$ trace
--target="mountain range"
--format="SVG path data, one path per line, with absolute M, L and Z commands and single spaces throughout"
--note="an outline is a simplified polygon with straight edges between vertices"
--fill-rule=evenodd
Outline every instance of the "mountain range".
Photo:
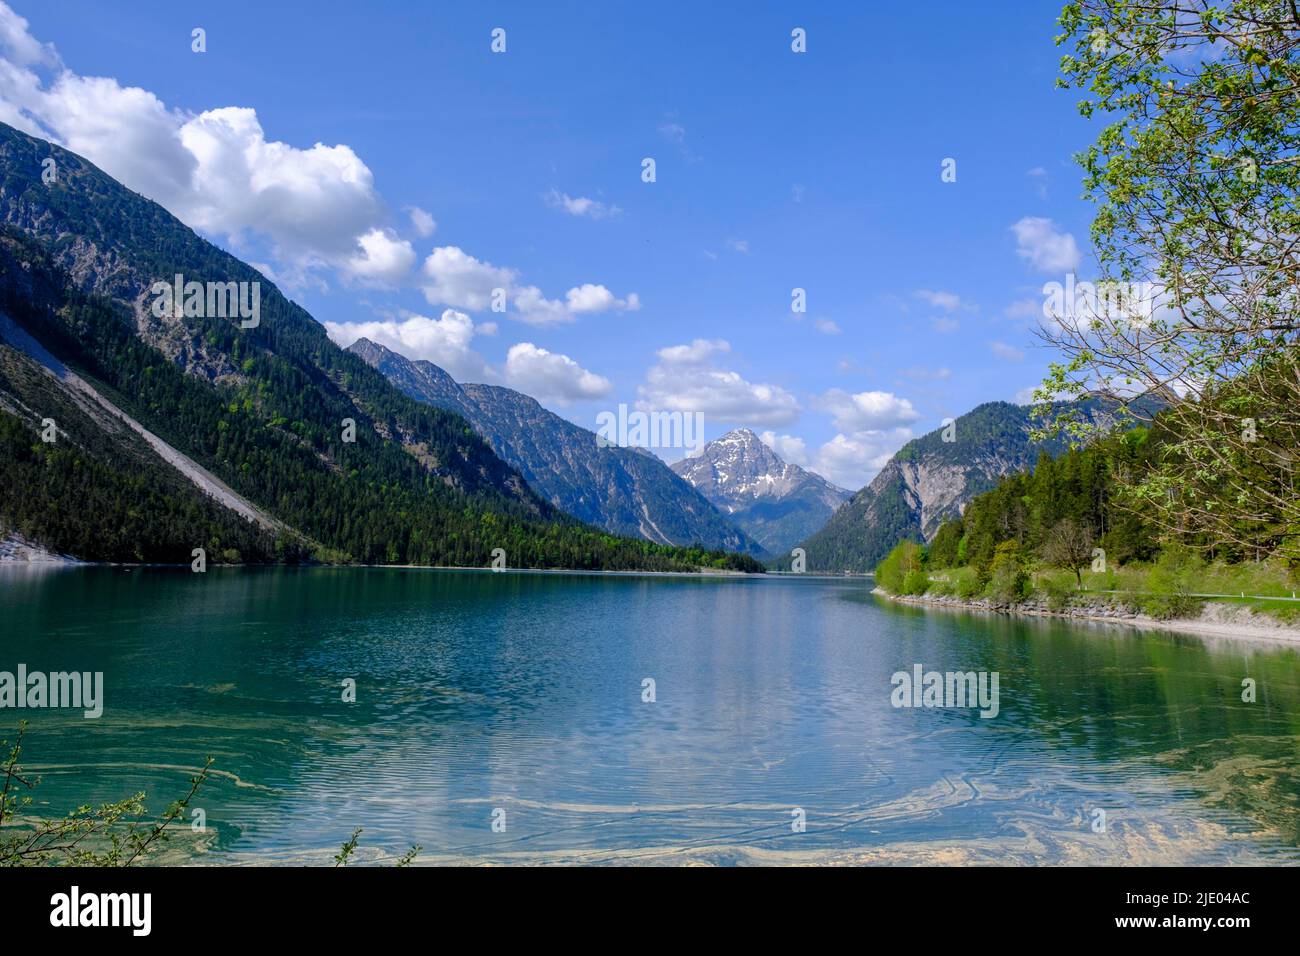
M 314 560 L 485 566 L 499 547 L 510 566 L 682 570 L 704 566 L 756 570 L 756 553 L 782 555 L 802 539 L 810 570 L 869 570 L 901 537 L 923 540 L 1001 477 L 1064 447 L 1064 439 L 1034 443 L 1029 408 L 992 402 L 903 447 L 869 485 L 852 495 L 780 458 L 747 429 L 732 431 L 671 468 L 648 451 L 600 445 L 595 436 L 509 388 L 459 383 L 431 362 L 414 362 L 366 340 L 340 350 L 319 323 L 255 269 L 207 242 L 160 206 L 129 190 L 77 155 L 0 123 L 0 530 L 65 554 L 97 560 L 188 562 L 196 546 L 224 560 L 283 561 Z M 212 288 L 240 282 L 260 288 L 260 317 L 252 324 L 204 310 L 156 308 L 155 289 L 178 278 Z M 1100 397 L 1079 404 L 1085 419 L 1113 420 L 1117 401 Z M 42 178 L 51 159 L 58 177 Z
M 759 554 L 763 548 L 731 523 L 706 497 L 677 475 L 658 457 L 641 449 L 598 444 L 597 435 L 543 408 L 535 399 L 514 390 L 494 385 L 457 383 L 446 371 L 426 360 L 413 361 L 392 350 L 363 338 L 347 348 L 381 373 L 403 393 L 421 402 L 461 414 L 504 461 L 519 471 L 531 487 L 556 508 L 613 533 L 668 544 L 693 545 Z
M 190 561 L 191 549 L 202 546 L 232 560 L 324 560 L 486 566 L 499 547 L 509 566 L 684 570 L 703 566 L 757 569 L 751 558 L 616 537 L 582 523 L 537 494 L 458 413 L 413 400 L 360 358 L 334 345 L 321 325 L 258 271 L 202 239 L 159 205 L 133 192 L 72 152 L 0 123 L 0 334 L 0 437 L 7 453 L 0 462 L 0 524 L 52 550 L 105 560 Z M 260 315 L 254 324 L 203 308 L 159 309 L 155 289 L 179 277 L 209 291 L 244 282 L 260 290 Z
M 1034 418 L 1033 407 L 993 401 L 979 406 L 945 426 L 907 443 L 896 453 L 874 479 L 837 510 L 824 527 L 803 541 L 808 570 L 869 572 L 902 539 L 929 541 L 943 522 L 958 515 L 971 499 L 995 486 L 1000 478 L 1031 467 L 1042 452 L 1054 456 L 1066 450 L 1070 440 L 1063 436 L 1036 442 L 1032 433 L 1041 422 Z M 1119 400 L 1095 395 L 1067 406 L 1080 421 L 1107 428 L 1121 422 Z M 1163 404 L 1155 397 L 1144 397 L 1129 404 L 1144 416 Z
M 676 462 L 670 467 L 732 520 L 770 555 L 786 556 L 792 547 L 824 526 L 835 510 L 851 496 L 851 492 L 834 485 L 818 475 L 783 460 L 751 430 L 740 427 L 706 444 L 700 454 Z

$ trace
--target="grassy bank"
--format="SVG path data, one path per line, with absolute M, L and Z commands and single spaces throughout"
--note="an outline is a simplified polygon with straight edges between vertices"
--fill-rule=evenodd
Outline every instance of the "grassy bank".
M 925 546 L 902 541 L 877 568 L 876 581 L 881 588 L 892 595 L 950 597 L 969 602 L 987 601 L 994 606 L 1032 605 L 1063 612 L 1073 608 L 1119 609 L 1161 620 L 1201 618 L 1208 603 L 1244 607 L 1288 625 L 1300 624 L 1300 586 L 1280 562 L 1207 562 L 1190 553 L 1166 552 L 1152 562 L 1133 562 L 1120 566 L 1069 570 L 1049 567 L 1022 554 L 1012 541 L 999 546 L 988 564 L 931 569 Z

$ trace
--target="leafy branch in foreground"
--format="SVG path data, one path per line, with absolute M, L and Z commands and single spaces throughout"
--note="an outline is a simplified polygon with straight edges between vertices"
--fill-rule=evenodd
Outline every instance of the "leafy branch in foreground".
M 346 842 L 341 847 L 339 853 L 333 857 L 335 867 L 345 866 L 354 854 L 358 844 L 359 835 L 363 832 L 363 828 L 357 827 Z M 422 845 L 414 844 L 393 864 L 398 868 L 403 868 L 409 866 L 422 849 Z
M 21 791 L 34 789 L 40 779 L 27 775 L 19 763 L 27 725 L 24 720 L 19 725 L 15 740 L 0 765 L 0 867 L 48 865 L 98 867 L 132 866 L 144 860 L 170 838 L 169 828 L 184 815 L 201 786 L 207 781 L 214 759 L 208 756 L 202 769 L 191 778 L 188 793 L 168 806 L 158 820 L 144 820 L 147 811 L 142 791 L 118 802 L 80 806 L 59 820 L 41 820 L 10 835 L 4 832 L 5 823 L 13 824 L 17 815 L 32 804 L 32 798 Z M 334 857 L 335 866 L 345 866 L 356 850 L 362 829 L 358 826 Z M 422 845 L 412 845 L 396 862 L 397 868 L 409 866 L 422 849 Z M 9 743 L 0 739 L 0 754 Z
M 1219 543 L 1262 555 L 1277 552 L 1300 564 L 1300 287 L 1300 5 L 1290 0 L 1079 0 L 1063 7 L 1059 41 L 1073 47 L 1062 59 L 1060 87 L 1081 90 L 1080 112 L 1107 124 L 1081 159 L 1086 193 L 1098 204 L 1091 234 L 1100 270 L 1097 287 L 1108 284 L 1130 291 L 1107 300 L 1065 302 L 1040 332 L 1062 355 L 1035 397 L 1041 401 L 1101 388 L 1125 394 L 1154 391 L 1170 401 L 1159 417 L 1161 456 L 1127 483 L 1136 507 L 1163 533 L 1203 532 Z
M 0 765 L 3 786 L 0 790 L 0 866 L 64 865 L 69 866 L 133 866 L 171 837 L 167 829 L 185 813 L 194 797 L 207 778 L 213 759 L 209 756 L 204 766 L 190 781 L 190 788 L 184 797 L 172 803 L 156 821 L 145 820 L 144 793 L 138 793 L 126 799 L 93 807 L 82 805 L 60 819 L 38 821 L 29 828 L 6 836 L 2 827 L 31 804 L 31 797 L 21 791 L 33 789 L 40 780 L 26 775 L 19 763 L 26 726 L 24 721 L 19 727 L 14 743 Z M 8 742 L 0 741 L 0 751 Z

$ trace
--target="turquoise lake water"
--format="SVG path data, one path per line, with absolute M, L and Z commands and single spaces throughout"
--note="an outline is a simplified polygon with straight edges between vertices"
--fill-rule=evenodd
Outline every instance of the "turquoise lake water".
M 215 757 L 214 773 L 193 803 L 206 814 L 207 831 L 177 833 L 166 859 L 210 863 L 326 862 L 360 825 L 359 861 L 391 858 L 417 842 L 422 863 L 1219 863 L 1300 861 L 1300 654 L 1297 649 L 1082 623 L 987 616 L 897 606 L 871 596 L 869 580 L 804 577 L 716 577 L 465 572 L 415 569 L 89 569 L 0 571 L 0 670 L 104 672 L 104 716 L 88 721 L 76 710 L 0 709 L 0 739 L 28 720 L 23 764 L 41 777 L 34 811 L 47 816 L 144 790 L 154 811 L 181 795 L 206 754 Z M 891 702 L 893 673 L 925 670 L 999 673 L 999 713 L 990 720 L 968 707 L 897 708 Z M 1256 681 L 1256 702 L 1241 701 L 1243 678 Z M 356 702 L 342 700 L 347 680 L 356 681 Z

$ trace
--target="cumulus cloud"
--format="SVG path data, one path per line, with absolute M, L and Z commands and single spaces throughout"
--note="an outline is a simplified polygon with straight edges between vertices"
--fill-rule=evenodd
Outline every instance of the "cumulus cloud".
M 721 422 L 778 426 L 788 424 L 798 417 L 801 407 L 793 395 L 776 385 L 749 382 L 737 372 L 713 366 L 708 359 L 731 350 L 726 340 L 697 339 L 687 345 L 671 346 L 657 351 L 659 362 L 647 371 L 645 384 L 639 387 L 638 409 L 649 411 L 667 411 L 700 412 Z
M 350 147 L 317 145 L 305 150 L 267 139 L 254 109 L 229 107 L 204 112 L 181 126 L 179 140 L 197 164 L 192 180 L 193 194 L 178 200 L 186 212 L 181 218 L 209 232 L 236 235 L 247 229 L 269 234 L 283 255 L 292 258 L 317 256 L 332 263 L 342 257 L 352 260 L 360 237 L 372 233 L 384 214 L 370 171 Z
M 913 437 L 912 431 L 906 427 L 884 431 L 847 434 L 840 433 L 820 447 L 811 465 L 811 469 L 837 485 L 855 491 L 866 485 L 900 447 Z
M 828 335 L 838 335 L 842 333 L 841 328 L 832 320 L 822 318 L 815 320 L 814 325 L 817 330 L 823 334 Z
M 442 368 L 459 381 L 485 381 L 494 377 L 481 356 L 471 348 L 473 337 L 494 334 L 496 330 L 490 323 L 476 324 L 466 314 L 448 308 L 437 319 L 413 313 L 400 320 L 379 320 L 357 323 L 324 323 L 328 333 L 336 343 L 345 348 L 360 338 L 366 338 L 410 358 L 427 360 Z
M 268 139 L 254 109 L 226 106 L 197 113 L 171 108 L 146 89 L 122 85 L 114 78 L 80 76 L 63 64 L 54 48 L 31 37 L 26 21 L 0 2 L 0 117 L 24 130 L 52 140 L 84 156 L 130 188 L 160 203 L 187 224 L 238 245 L 246 233 L 267 237 L 288 274 L 327 265 L 352 278 L 390 281 L 413 256 L 387 231 L 385 206 L 374 187 L 371 171 L 349 146 L 317 143 L 306 149 Z
M 412 226 L 420 237 L 427 238 L 433 235 L 437 228 L 437 224 L 432 214 L 422 208 L 413 206 L 407 209 Z
M 838 486 L 855 491 L 866 485 L 898 449 L 915 435 L 909 427 L 881 431 L 847 434 L 839 433 L 814 451 L 809 450 L 803 438 L 767 430 L 760 433 L 760 440 L 786 461 L 800 466 L 825 478 Z
M 1016 237 L 1018 255 L 1027 261 L 1037 270 L 1044 273 L 1064 273 L 1074 271 L 1081 261 L 1080 251 L 1072 234 L 1060 230 L 1052 220 L 1041 217 L 1024 217 L 1010 227 Z
M 613 218 L 622 214 L 621 207 L 586 197 L 572 197 L 553 188 L 544 197 L 547 204 L 553 208 L 561 209 L 568 214 L 577 217 L 595 219 Z
M 30 35 L 27 20 L 19 15 L 4 3 L 0 3 L 0 49 L 11 63 L 20 67 L 36 65 L 56 67 L 62 64 L 53 45 L 39 42 Z
M 508 351 L 504 374 L 507 382 L 512 386 L 540 400 L 550 400 L 562 404 L 577 400 L 597 398 L 607 395 L 612 391 L 612 383 L 606 378 L 583 368 L 568 356 L 550 352 L 531 343 L 523 342 L 512 346 Z
M 719 339 L 715 340 L 695 339 L 689 344 L 666 347 L 658 350 L 656 354 L 663 363 L 690 364 L 703 362 L 715 354 L 730 352 L 730 344 L 725 340 Z
M 603 285 L 589 283 L 570 288 L 563 299 L 549 299 L 536 285 L 520 285 L 518 271 L 477 259 L 455 246 L 437 247 L 426 259 L 422 269 L 423 293 L 430 303 L 477 311 L 493 307 L 499 299 L 513 318 L 536 326 L 573 322 L 579 315 L 612 311 L 636 311 L 642 305 L 636 292 L 620 298 Z
M 632 293 L 625 299 L 619 299 L 603 285 L 587 284 L 569 289 L 566 295 L 566 303 L 569 311 L 575 313 L 600 312 L 616 309 L 622 311 L 637 311 L 640 307 L 638 294 Z
M 743 254 L 748 254 L 749 250 L 749 245 L 748 240 L 730 238 L 726 240 L 726 245 L 733 251 Z
M 374 229 L 358 238 L 357 242 L 360 251 L 349 259 L 347 265 L 348 271 L 357 278 L 385 283 L 396 283 L 409 274 L 416 260 L 416 254 L 409 242 L 399 239 L 389 231 Z
M 772 430 L 765 430 L 759 434 L 760 440 L 785 461 L 791 463 L 802 466 L 808 464 L 808 455 L 805 440 L 797 436 L 787 435 L 779 435 Z
M 424 296 L 430 304 L 443 305 L 479 312 L 491 307 L 494 289 L 508 290 L 514 284 L 517 274 L 513 269 L 495 266 L 472 256 L 455 246 L 437 247 L 426 259 L 422 268 Z
M 849 432 L 876 431 L 904 426 L 919 419 L 920 415 L 908 400 L 885 391 L 867 391 L 851 394 L 839 389 L 831 389 L 821 397 L 818 404 L 824 410 L 830 413 L 836 428 Z
M 821 476 L 842 488 L 857 490 L 871 481 L 897 450 L 916 436 L 908 423 L 920 418 L 907 401 L 885 393 L 861 393 L 869 396 L 857 402 L 848 401 L 859 396 L 832 392 L 832 401 L 824 410 L 831 411 L 841 431 L 817 449 L 811 449 L 801 437 L 769 431 L 759 433 L 759 439 L 782 458 Z

